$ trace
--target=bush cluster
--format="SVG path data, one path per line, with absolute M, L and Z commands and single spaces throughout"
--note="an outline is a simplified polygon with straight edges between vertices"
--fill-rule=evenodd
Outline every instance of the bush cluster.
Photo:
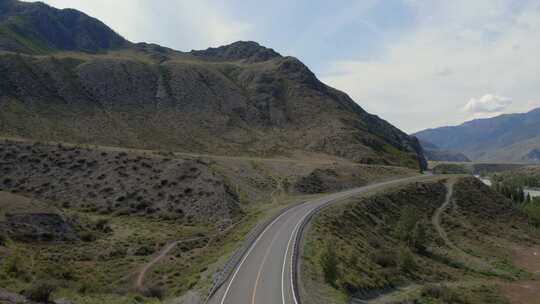
M 468 299 L 463 295 L 443 285 L 428 285 L 423 288 L 422 293 L 422 297 L 436 299 L 443 301 L 444 303 L 465 304 L 469 303 Z

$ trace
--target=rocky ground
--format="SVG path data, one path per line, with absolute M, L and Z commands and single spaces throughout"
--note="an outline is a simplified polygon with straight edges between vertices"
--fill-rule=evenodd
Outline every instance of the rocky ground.
M 240 215 L 237 196 L 226 185 L 222 176 L 212 171 L 207 163 L 193 159 L 184 160 L 129 154 L 125 152 L 108 152 L 76 147 L 54 146 L 35 144 L 27 144 L 5 141 L 0 144 L 0 169 L 2 176 L 0 183 L 0 190 L 18 193 L 44 200 L 61 204 L 62 208 L 75 208 L 103 214 L 133 214 L 154 216 L 183 220 L 187 222 L 200 221 L 212 222 L 221 221 L 226 225 Z

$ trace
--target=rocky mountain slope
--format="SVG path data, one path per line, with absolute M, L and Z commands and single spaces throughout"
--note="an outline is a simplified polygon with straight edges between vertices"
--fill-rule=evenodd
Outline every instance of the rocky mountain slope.
M 462 152 L 474 161 L 496 161 L 529 162 L 535 163 L 540 162 L 540 122 L 540 109 L 536 109 L 526 113 L 502 115 L 494 118 L 473 120 L 458 126 L 436 128 L 424 130 L 415 134 L 420 140 L 430 142 L 443 149 L 447 149 Z
M 272 156 L 289 154 L 295 151 L 321 152 L 346 158 L 362 163 L 389 164 L 424 168 L 425 163 L 419 142 L 378 117 L 366 112 L 345 94 L 325 85 L 298 59 L 281 55 L 254 42 L 237 42 L 230 45 L 185 53 L 150 44 L 131 44 L 98 21 L 74 10 L 58 10 L 39 3 L 25 3 L 9 0 L 1 0 L 0 37 L 0 72 L 4 78 L 0 85 L 0 134 L 4 136 L 193 152 L 199 153 Z

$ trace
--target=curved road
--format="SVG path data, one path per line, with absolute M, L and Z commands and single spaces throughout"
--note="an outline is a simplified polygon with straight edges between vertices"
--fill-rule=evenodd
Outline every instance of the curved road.
M 314 212 L 328 204 L 336 202 L 364 192 L 419 179 L 424 176 L 414 176 L 370 185 L 332 194 L 303 203 L 288 210 L 282 214 L 266 227 L 243 257 L 231 276 L 212 297 L 209 304 L 295 304 L 299 303 L 293 287 L 293 253 L 296 239 L 302 223 Z

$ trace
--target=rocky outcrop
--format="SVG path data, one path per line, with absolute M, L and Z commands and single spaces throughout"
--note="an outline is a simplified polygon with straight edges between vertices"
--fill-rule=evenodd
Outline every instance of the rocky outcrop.
M 251 41 L 239 41 L 228 45 L 215 48 L 209 48 L 205 50 L 197 50 L 191 51 L 191 54 L 198 57 L 210 60 L 214 60 L 231 61 L 242 60 L 248 63 L 252 63 L 270 60 L 277 57 L 281 57 L 281 55 L 272 49 L 261 47 L 258 43 Z

